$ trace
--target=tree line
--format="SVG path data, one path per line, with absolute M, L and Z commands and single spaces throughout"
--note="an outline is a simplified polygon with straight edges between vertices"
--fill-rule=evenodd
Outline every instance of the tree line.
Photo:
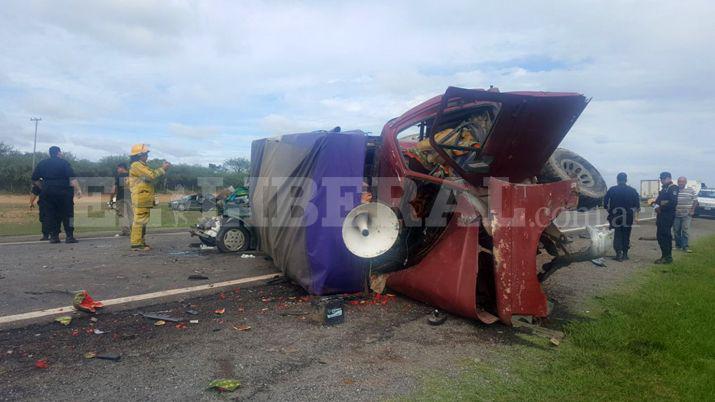
M 207 166 L 183 164 L 175 164 L 164 178 L 158 183 L 157 190 L 161 192 L 183 190 L 189 192 L 201 191 L 201 182 L 207 181 L 201 178 L 211 178 L 207 180 L 214 183 L 222 182 L 220 186 L 242 186 L 248 174 L 250 163 L 246 158 L 231 158 L 219 164 L 211 164 Z M 0 192 L 22 194 L 29 192 L 32 170 L 32 152 L 19 152 L 11 146 L 0 142 Z M 63 152 L 64 158 L 70 162 L 76 175 L 80 180 L 81 186 L 83 181 L 92 182 L 84 178 L 113 177 L 115 173 L 117 164 L 122 163 L 129 165 L 129 157 L 125 155 L 115 155 L 103 157 L 97 161 L 93 161 L 78 158 L 68 152 Z M 164 159 L 152 159 L 147 163 L 153 167 L 160 167 Z M 45 153 L 38 152 L 35 156 L 36 163 L 49 156 Z

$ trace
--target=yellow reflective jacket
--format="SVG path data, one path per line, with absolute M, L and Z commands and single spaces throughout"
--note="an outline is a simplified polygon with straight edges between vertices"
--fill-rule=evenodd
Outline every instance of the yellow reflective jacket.
M 131 196 L 133 206 L 139 208 L 150 208 L 154 207 L 155 195 L 154 181 L 165 173 L 163 168 L 152 169 L 145 162 L 137 161 L 131 164 L 129 171 L 129 176 L 128 180 Z

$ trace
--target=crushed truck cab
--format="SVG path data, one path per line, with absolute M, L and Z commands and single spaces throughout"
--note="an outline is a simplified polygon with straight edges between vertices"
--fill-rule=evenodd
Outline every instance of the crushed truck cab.
M 316 295 L 359 290 L 367 280 L 374 291 L 383 292 L 385 287 L 459 315 L 491 323 L 499 321 L 510 325 L 513 315 L 543 317 L 548 314 L 547 300 L 540 283 L 556 270 L 575 261 L 594 258 L 603 251 L 603 235 L 592 231 L 593 242 L 584 244 L 569 240 L 552 221 L 563 211 L 582 205 L 597 205 L 606 185 L 597 170 L 581 157 L 562 149 L 554 162 L 557 148 L 589 101 L 582 95 L 573 93 L 522 92 L 501 93 L 496 90 L 449 88 L 443 95 L 432 98 L 387 123 L 379 137 L 369 137 L 360 132 L 344 133 L 330 132 L 299 134 L 254 142 L 252 149 L 252 178 L 254 184 L 275 172 L 290 173 L 289 186 L 302 186 L 308 176 L 319 184 L 299 199 L 279 195 L 293 190 L 251 185 L 251 205 L 273 205 L 273 211 L 304 209 L 314 200 L 331 206 L 336 200 L 326 200 L 322 184 L 332 175 L 344 174 L 339 192 L 341 207 L 338 222 L 345 234 L 359 226 L 359 235 L 351 234 L 346 241 L 335 227 L 335 219 L 311 220 L 308 230 L 269 225 L 266 216 L 253 216 L 261 249 L 271 255 L 285 274 Z M 328 253 L 337 256 L 320 260 L 340 262 L 334 267 L 312 264 L 315 257 Z M 311 236 L 325 240 L 329 251 L 310 241 Z M 356 136 L 338 142 L 329 140 L 330 136 Z M 340 286 L 315 287 L 317 276 L 321 283 L 334 283 Z M 368 208 L 371 203 L 381 204 L 388 208 Z M 327 152 L 342 152 L 339 160 L 332 156 Z M 287 167 L 285 157 L 298 158 Z M 379 246 L 379 254 L 367 250 Z M 343 280 L 329 281 L 334 274 Z M 389 211 L 381 216 L 372 211 Z M 276 245 L 287 238 L 296 240 Z

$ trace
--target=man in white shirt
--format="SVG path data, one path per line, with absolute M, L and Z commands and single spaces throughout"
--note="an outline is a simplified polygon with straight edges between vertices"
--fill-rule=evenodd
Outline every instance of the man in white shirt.
M 691 252 L 689 248 L 689 228 L 693 214 L 697 205 L 697 196 L 695 191 L 692 187 L 687 187 L 687 177 L 680 176 L 677 181 L 679 189 L 678 198 L 673 225 L 673 229 L 676 248 L 686 252 Z

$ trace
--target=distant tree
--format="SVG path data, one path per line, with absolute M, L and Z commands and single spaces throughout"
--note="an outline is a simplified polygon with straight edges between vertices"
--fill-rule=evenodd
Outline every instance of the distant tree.
M 158 183 L 158 191 L 174 191 L 181 189 L 194 192 L 199 191 L 198 184 L 198 177 L 221 177 L 224 186 L 238 186 L 243 185 L 248 172 L 249 161 L 242 158 L 235 158 L 220 164 L 210 164 L 206 166 L 182 164 L 173 165 L 172 169 Z M 0 192 L 25 193 L 29 192 L 32 166 L 32 152 L 24 153 L 16 150 L 10 145 L 0 142 Z M 92 161 L 85 159 L 79 159 L 70 152 L 65 152 L 64 156 L 71 164 L 82 185 L 88 182 L 81 179 L 91 177 L 113 177 L 117 163 L 123 162 L 128 164 L 129 158 L 125 155 L 114 155 L 106 156 L 97 161 Z M 149 165 L 155 168 L 161 166 L 163 159 L 153 159 L 149 161 Z M 48 154 L 37 152 L 36 157 L 37 161 L 47 158 Z
M 238 158 L 234 158 L 226 160 L 223 165 L 226 169 L 234 173 L 242 174 L 246 175 L 249 173 L 250 165 L 250 161 L 246 159 L 241 157 L 236 157 Z
M 220 164 L 216 164 L 210 163 L 209 165 L 209 169 L 218 174 L 226 173 L 228 170 L 225 166 Z
M 13 152 L 15 152 L 13 147 L 10 145 L 0 142 L 0 156 L 4 156 L 9 154 Z

